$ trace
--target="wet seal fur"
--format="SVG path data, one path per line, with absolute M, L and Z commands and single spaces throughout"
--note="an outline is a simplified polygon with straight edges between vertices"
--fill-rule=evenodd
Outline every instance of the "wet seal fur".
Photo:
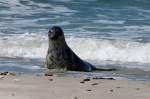
M 91 64 L 81 59 L 70 49 L 65 40 L 64 34 L 62 29 L 58 26 L 54 26 L 49 30 L 48 35 L 49 41 L 49 45 L 47 54 L 46 59 L 46 67 L 49 69 L 64 69 L 74 71 L 79 71 L 90 72 L 94 70 L 108 71 L 112 71 L 116 69 L 100 69 L 95 67 Z

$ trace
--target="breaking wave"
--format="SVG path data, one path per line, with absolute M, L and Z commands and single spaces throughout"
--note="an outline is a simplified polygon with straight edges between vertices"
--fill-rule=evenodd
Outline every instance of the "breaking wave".
M 74 51 L 74 52 L 82 58 L 85 59 L 100 61 L 111 60 L 111 61 L 130 62 L 149 63 L 150 63 L 150 43 L 143 43 L 130 41 L 118 40 L 106 40 L 90 38 L 77 38 L 71 37 L 66 40 L 68 44 Z M 0 57 L 20 57 L 39 58 L 45 58 L 47 52 L 48 46 L 48 40 L 46 35 L 31 33 L 26 33 L 22 34 L 19 34 L 14 36 L 4 37 L 1 39 L 0 40 L 0 49 L 1 49 L 0 53 Z

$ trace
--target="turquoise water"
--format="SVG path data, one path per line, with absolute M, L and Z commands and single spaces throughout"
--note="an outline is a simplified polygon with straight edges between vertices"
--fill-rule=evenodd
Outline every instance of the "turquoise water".
M 128 0 L 124 1 L 120 0 L 0 0 L 0 71 L 12 71 L 29 73 L 42 72 L 43 70 L 43 66 L 48 46 L 47 30 L 54 25 L 58 25 L 62 27 L 65 33 L 66 39 L 68 44 L 75 52 L 78 55 L 82 58 L 99 67 L 114 67 L 119 69 L 119 71 L 107 74 L 113 75 L 135 79 L 150 80 L 150 15 L 150 0 Z

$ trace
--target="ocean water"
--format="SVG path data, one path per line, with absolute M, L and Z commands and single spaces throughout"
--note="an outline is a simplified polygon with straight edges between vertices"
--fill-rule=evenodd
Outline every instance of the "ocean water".
M 150 1 L 148 0 L 86 0 L 0 0 L 0 71 L 11 71 L 29 73 L 38 73 L 44 71 L 44 62 L 46 55 L 48 46 L 48 42 L 47 33 L 50 27 L 57 25 L 63 28 L 68 45 L 72 48 L 73 51 L 83 59 L 88 61 L 98 67 L 106 67 L 111 68 L 113 67 L 119 70 L 114 72 L 86 73 L 86 75 L 102 75 L 109 76 L 124 77 L 129 79 L 140 80 L 150 80 L 150 5 Z

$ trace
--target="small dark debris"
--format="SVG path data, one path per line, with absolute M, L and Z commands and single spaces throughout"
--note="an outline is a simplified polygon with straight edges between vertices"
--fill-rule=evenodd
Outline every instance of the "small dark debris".
M 53 81 L 53 79 L 48 79 L 49 81 Z
M 136 90 L 140 90 L 140 88 L 136 88 Z
M 112 89 L 108 91 L 113 92 L 115 91 Z
M 113 78 L 109 78 L 99 77 L 95 77 L 92 79 L 97 79 L 95 80 L 99 79 L 110 80 L 117 80 Z
M 122 88 L 119 86 L 115 87 L 118 88 Z
M 90 78 L 84 78 L 86 79 L 82 79 L 84 80 L 79 83 L 85 83 L 86 81 L 90 81 Z
M 98 83 L 93 83 L 92 86 L 98 85 Z
M 86 90 L 89 91 L 93 91 L 90 89 Z
M 45 76 L 53 76 L 53 73 L 45 73 Z
M 0 75 L 7 75 L 9 73 L 7 72 L 4 72 L 0 73 Z
M 82 80 L 84 81 L 90 81 L 90 78 L 86 78 L 84 79 Z
M 79 82 L 82 83 L 86 83 L 83 81 Z

